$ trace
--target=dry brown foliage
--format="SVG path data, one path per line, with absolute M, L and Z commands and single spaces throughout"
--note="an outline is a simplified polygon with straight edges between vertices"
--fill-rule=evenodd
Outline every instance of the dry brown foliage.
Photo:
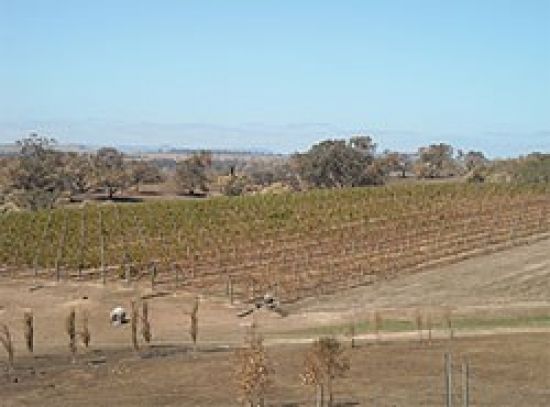
M 321 406 L 324 402 L 324 389 L 326 388 L 328 392 L 328 406 L 333 406 L 333 380 L 343 376 L 350 368 L 349 360 L 346 356 L 343 347 L 339 341 L 331 337 L 326 337 L 316 340 L 306 354 L 304 364 L 304 370 L 300 377 L 303 384 L 316 386 L 317 390 L 317 404 Z
M 263 338 L 257 333 L 254 323 L 245 337 L 245 344 L 243 348 L 236 350 L 236 368 L 235 375 L 240 395 L 240 399 L 245 405 L 254 406 L 263 406 L 264 404 L 266 391 L 270 383 L 269 376 L 273 371 L 269 363 L 266 351 L 263 345 Z

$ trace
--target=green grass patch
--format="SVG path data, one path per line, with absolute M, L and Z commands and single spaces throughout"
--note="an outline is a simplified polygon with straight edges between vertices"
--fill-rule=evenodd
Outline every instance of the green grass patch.
M 492 317 L 484 318 L 463 316 L 452 319 L 452 328 L 455 330 L 467 330 L 501 328 L 519 328 L 550 327 L 550 315 L 539 315 L 535 316 Z M 312 337 L 349 335 L 352 330 L 351 323 L 316 327 L 298 331 L 286 332 L 283 336 L 290 337 L 299 337 L 303 336 Z M 417 330 L 416 322 L 412 320 L 402 319 L 383 319 L 379 332 L 408 332 Z M 363 334 L 376 333 L 372 322 L 363 320 L 355 323 L 355 335 Z M 432 324 L 432 330 L 443 330 L 448 329 L 446 322 L 442 321 L 434 321 Z M 428 329 L 424 321 L 421 329 Z

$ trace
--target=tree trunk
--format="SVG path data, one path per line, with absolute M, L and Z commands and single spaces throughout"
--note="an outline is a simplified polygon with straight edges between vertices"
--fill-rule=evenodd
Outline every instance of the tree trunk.
M 324 389 L 322 384 L 318 384 L 316 390 L 316 407 L 322 407 L 324 403 Z
M 327 384 L 328 398 L 328 402 L 327 406 L 329 407 L 333 407 L 333 395 L 332 382 L 332 378 L 329 376 Z

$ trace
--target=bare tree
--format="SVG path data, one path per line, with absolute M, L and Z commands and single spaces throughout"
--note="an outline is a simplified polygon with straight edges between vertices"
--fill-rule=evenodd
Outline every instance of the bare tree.
M 263 338 L 256 331 L 255 325 L 253 325 L 246 336 L 244 347 L 236 351 L 236 369 L 235 373 L 241 401 L 246 405 L 251 407 L 256 406 L 264 406 L 265 400 L 265 394 L 270 382 L 269 377 L 273 371 L 269 363 L 266 351 L 263 345 Z
M 307 385 L 312 385 L 316 386 L 317 392 L 317 405 L 321 407 L 324 402 L 324 388 L 328 393 L 328 406 L 333 407 L 333 382 L 335 378 L 342 377 L 350 368 L 349 359 L 345 356 L 343 346 L 335 338 L 329 337 L 321 338 L 314 342 L 311 348 L 306 355 L 304 365 L 304 371 L 301 376 L 302 382 Z

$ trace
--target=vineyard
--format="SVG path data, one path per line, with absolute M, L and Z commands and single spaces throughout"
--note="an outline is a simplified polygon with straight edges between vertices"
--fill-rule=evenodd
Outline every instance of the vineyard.
M 183 288 L 245 300 L 270 291 L 286 302 L 365 284 L 400 273 L 405 273 L 526 242 L 550 232 L 550 190 L 545 186 L 515 185 L 418 184 L 386 187 L 312 191 L 304 193 L 209 199 L 202 201 L 164 201 L 134 204 L 86 204 L 78 208 L 55 209 L 50 211 L 11 213 L 0 216 L 0 272 L 9 276 L 108 281 L 121 279 L 129 281 L 149 280 L 154 287 Z

